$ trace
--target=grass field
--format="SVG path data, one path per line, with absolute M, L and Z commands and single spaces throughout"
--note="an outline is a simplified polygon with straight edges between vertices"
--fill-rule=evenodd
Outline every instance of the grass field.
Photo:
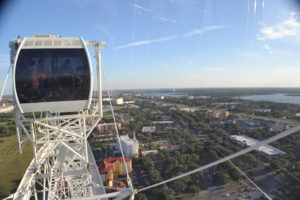
M 17 135 L 5 137 L 0 137 L 0 200 L 7 196 L 13 192 L 17 189 L 18 184 L 32 159 L 32 155 L 31 144 L 28 142 L 24 143 L 23 154 L 19 153 L 17 142 Z
M 287 123 L 292 125 L 296 125 L 300 123 L 293 120 L 280 118 L 271 117 L 267 116 L 263 116 L 253 115 L 245 113 L 235 113 L 237 116 L 242 117 L 258 118 L 259 119 L 271 120 L 278 121 L 283 123 Z

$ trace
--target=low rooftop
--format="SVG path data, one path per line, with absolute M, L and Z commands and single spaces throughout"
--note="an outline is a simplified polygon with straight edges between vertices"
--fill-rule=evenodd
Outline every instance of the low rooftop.
M 232 135 L 229 137 L 240 142 L 248 146 L 254 146 L 260 142 L 260 141 L 254 139 L 243 135 Z M 286 153 L 282 151 L 269 145 L 266 145 L 259 147 L 257 150 L 265 153 L 269 155 L 285 154 Z

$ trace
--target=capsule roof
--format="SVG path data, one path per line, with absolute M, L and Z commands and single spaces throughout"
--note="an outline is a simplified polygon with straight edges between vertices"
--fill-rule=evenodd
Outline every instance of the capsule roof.
M 33 36 L 35 37 L 25 38 L 24 44 L 22 47 L 22 49 L 31 49 L 50 48 L 83 48 L 83 44 L 84 45 L 79 37 L 67 37 L 51 36 L 47 37 Z

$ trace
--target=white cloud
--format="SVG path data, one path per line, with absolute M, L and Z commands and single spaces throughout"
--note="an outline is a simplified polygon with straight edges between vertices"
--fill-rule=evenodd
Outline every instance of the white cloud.
M 185 36 L 182 37 L 188 37 L 204 33 L 210 31 L 220 29 L 225 28 L 225 26 L 209 26 L 199 29 L 194 30 L 183 35 Z
M 268 44 L 264 44 L 263 46 L 267 51 L 269 54 L 273 54 L 273 52 L 269 45 Z
M 148 8 L 146 8 L 142 6 L 137 4 L 133 4 L 134 7 L 138 9 L 152 14 L 152 10 Z
M 176 23 L 176 20 L 172 19 L 168 17 L 165 17 L 155 14 L 152 9 L 147 8 L 137 4 L 133 4 L 134 7 L 138 9 L 137 13 L 140 15 L 143 13 L 141 12 L 145 12 L 149 14 L 155 19 L 157 19 L 161 21 L 172 23 Z
M 300 68 L 298 67 L 281 67 L 283 68 L 279 68 L 275 69 L 275 73 L 282 74 L 280 75 L 286 74 L 290 74 L 288 75 L 295 74 L 299 74 L 300 72 Z
M 210 10 L 205 10 L 198 8 L 194 8 L 194 11 L 204 13 L 202 14 L 206 14 L 210 13 Z
M 131 47 L 145 45 L 149 44 L 156 43 L 169 40 L 177 39 L 179 37 L 176 35 L 172 35 L 174 36 L 169 36 L 161 38 L 149 40 L 146 40 L 134 42 L 124 45 L 119 46 L 115 48 L 115 50 Z M 188 37 L 192 36 L 206 32 L 218 29 L 224 28 L 226 26 L 208 26 L 201 29 L 197 29 L 187 33 L 182 36 L 183 37 Z
M 199 68 L 203 71 L 210 72 L 224 72 L 225 70 L 225 68 L 223 67 L 208 67 L 204 68 Z
M 158 18 L 162 21 L 167 22 L 176 23 L 176 20 L 164 17 L 162 17 Z
M 290 17 L 287 19 L 273 26 L 263 26 L 260 30 L 260 34 L 257 35 L 257 39 L 265 41 L 266 40 L 271 40 L 280 39 L 288 37 L 299 37 L 300 35 L 300 24 L 296 19 L 296 17 L 297 13 L 290 13 Z
M 137 46 L 146 45 L 154 43 L 162 42 L 163 41 L 172 40 L 178 38 L 176 35 L 172 35 L 174 36 L 170 36 L 156 39 L 150 40 L 139 41 L 131 43 L 124 45 L 119 46 L 116 48 L 115 48 L 116 50 L 124 48 L 132 47 Z
M 253 60 L 258 61 L 263 60 L 265 57 L 261 54 L 257 52 L 245 51 L 240 51 L 242 52 L 238 52 L 238 55 L 244 59 L 245 59 L 253 61 Z
M 185 61 L 187 62 L 185 63 L 190 65 L 195 63 L 192 61 Z

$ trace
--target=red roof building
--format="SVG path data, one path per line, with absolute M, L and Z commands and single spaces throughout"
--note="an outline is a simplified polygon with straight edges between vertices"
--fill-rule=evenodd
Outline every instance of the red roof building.
M 99 171 L 103 179 L 107 181 L 107 185 L 111 187 L 113 186 L 114 178 L 114 174 L 121 175 L 126 175 L 126 172 L 122 157 L 116 157 L 118 158 L 112 157 L 104 159 L 102 159 L 97 161 Z M 133 172 L 132 171 L 132 159 L 130 158 L 125 157 L 125 162 L 129 173 Z

